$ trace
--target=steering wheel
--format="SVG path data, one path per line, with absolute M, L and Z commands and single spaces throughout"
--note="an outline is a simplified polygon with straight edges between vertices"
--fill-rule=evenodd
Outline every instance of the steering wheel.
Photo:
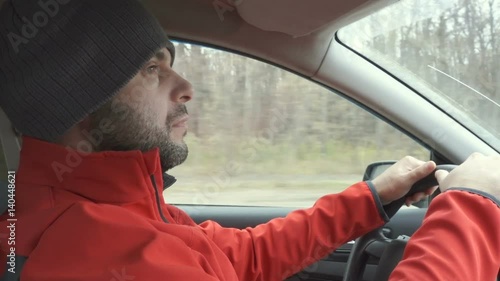
M 385 236 L 383 232 L 383 226 L 364 235 L 357 239 L 351 251 L 347 264 L 344 276 L 342 281 L 362 281 L 363 274 L 368 261 L 369 257 L 375 257 L 380 259 L 376 274 L 373 280 L 382 281 L 388 280 L 389 275 L 402 258 L 405 246 L 409 237 L 404 237 L 396 239 L 390 239 Z M 403 205 L 407 197 L 419 192 L 422 192 L 434 186 L 438 185 L 437 180 L 432 172 L 431 174 L 415 183 L 407 194 L 398 200 L 393 202 L 383 207 L 389 218 L 392 218 Z M 456 165 L 438 165 L 436 170 L 443 170 L 450 171 L 457 167 Z

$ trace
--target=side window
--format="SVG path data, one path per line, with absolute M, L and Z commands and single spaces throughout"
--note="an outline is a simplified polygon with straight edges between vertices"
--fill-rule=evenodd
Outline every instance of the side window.
M 178 179 L 177 183 L 165 192 L 166 201 L 173 204 L 196 204 L 309 207 L 320 197 L 326 194 L 339 192 L 362 179 L 366 166 L 375 161 L 388 160 L 398 160 L 407 154 L 429 160 L 429 151 L 410 138 L 356 105 L 328 90 L 308 80 L 273 66 L 239 55 L 189 44 L 177 43 L 178 54 L 174 67 L 176 71 L 192 83 L 195 90 L 194 99 L 187 104 L 191 118 L 186 139 L 190 152 L 187 162 L 169 172 Z

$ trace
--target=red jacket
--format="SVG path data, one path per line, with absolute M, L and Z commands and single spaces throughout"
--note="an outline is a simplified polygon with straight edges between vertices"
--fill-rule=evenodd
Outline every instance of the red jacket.
M 415 280 L 424 281 L 430 280 L 457 281 L 495 281 L 500 272 L 500 202 L 490 195 L 473 190 L 450 190 L 436 197 L 432 202 L 422 226 L 411 238 L 406 248 L 403 259 L 396 268 L 390 277 L 389 281 L 411 281 Z
M 158 152 L 106 152 L 80 156 L 62 147 L 28 138 L 24 138 L 21 162 L 17 175 L 16 194 L 15 255 L 29 257 L 22 270 L 21 281 L 98 280 L 109 281 L 144 280 L 282 280 L 324 256 L 340 245 L 384 223 L 377 200 L 366 183 L 358 183 L 340 194 L 324 196 L 312 208 L 293 212 L 283 219 L 275 219 L 266 224 L 244 230 L 224 228 L 210 221 L 197 226 L 183 211 L 164 203 L 161 187 L 163 183 L 159 165 Z M 434 200 L 422 227 L 410 240 L 403 260 L 391 276 L 390 281 L 417 280 L 494 280 L 500 265 L 500 208 L 491 200 L 465 191 L 448 191 Z M 11 246 L 7 241 L 9 223 L 3 217 L 0 224 L 1 258 L 5 260 Z
M 165 203 L 162 194 L 163 179 L 157 150 L 146 153 L 136 151 L 124 152 L 107 152 L 79 155 L 63 147 L 29 138 L 24 138 L 20 164 L 16 180 L 16 255 L 29 256 L 21 272 L 21 281 L 44 281 L 91 280 L 95 281 L 150 280 L 213 280 L 242 281 L 251 280 L 280 281 L 328 254 L 337 247 L 383 224 L 384 220 L 371 190 L 366 183 L 359 183 L 338 194 L 326 196 L 318 200 L 313 208 L 291 212 L 286 218 L 277 218 L 266 224 L 243 230 L 224 228 L 211 221 L 197 225 L 182 211 Z M 2 221 L 0 232 L 5 233 L 8 222 Z M 2 238 L 2 248 L 5 252 L 9 247 Z M 4 252 L 0 258 L 6 258 Z

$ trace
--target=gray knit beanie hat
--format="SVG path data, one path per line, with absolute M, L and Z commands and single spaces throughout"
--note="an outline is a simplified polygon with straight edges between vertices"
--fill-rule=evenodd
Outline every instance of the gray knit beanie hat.
M 4 110 L 16 129 L 26 135 L 48 141 L 54 140 L 109 100 L 138 73 L 140 69 L 160 48 L 167 47 L 174 58 L 174 48 L 158 21 L 136 0 L 7 0 L 0 9 L 0 107 Z

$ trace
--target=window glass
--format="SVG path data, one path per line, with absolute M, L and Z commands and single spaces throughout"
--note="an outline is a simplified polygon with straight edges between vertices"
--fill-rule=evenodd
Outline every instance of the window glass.
M 194 45 L 177 43 L 177 55 L 174 69 L 193 84 L 195 91 L 194 99 L 187 104 L 190 114 L 189 131 L 186 139 L 190 152 L 186 163 L 168 172 L 179 180 L 165 192 L 166 201 L 175 204 L 196 204 L 309 207 L 322 195 L 339 192 L 362 179 L 366 166 L 375 161 L 388 160 L 398 160 L 406 155 L 412 155 L 424 160 L 429 159 L 429 152 L 413 140 L 359 107 L 330 91 L 308 80 L 271 65 L 231 53 Z
M 338 33 L 341 41 L 397 76 L 410 85 L 493 147 L 500 151 L 500 91 L 498 86 L 500 82 L 500 0 L 404 0 L 396 3 L 342 29 Z

